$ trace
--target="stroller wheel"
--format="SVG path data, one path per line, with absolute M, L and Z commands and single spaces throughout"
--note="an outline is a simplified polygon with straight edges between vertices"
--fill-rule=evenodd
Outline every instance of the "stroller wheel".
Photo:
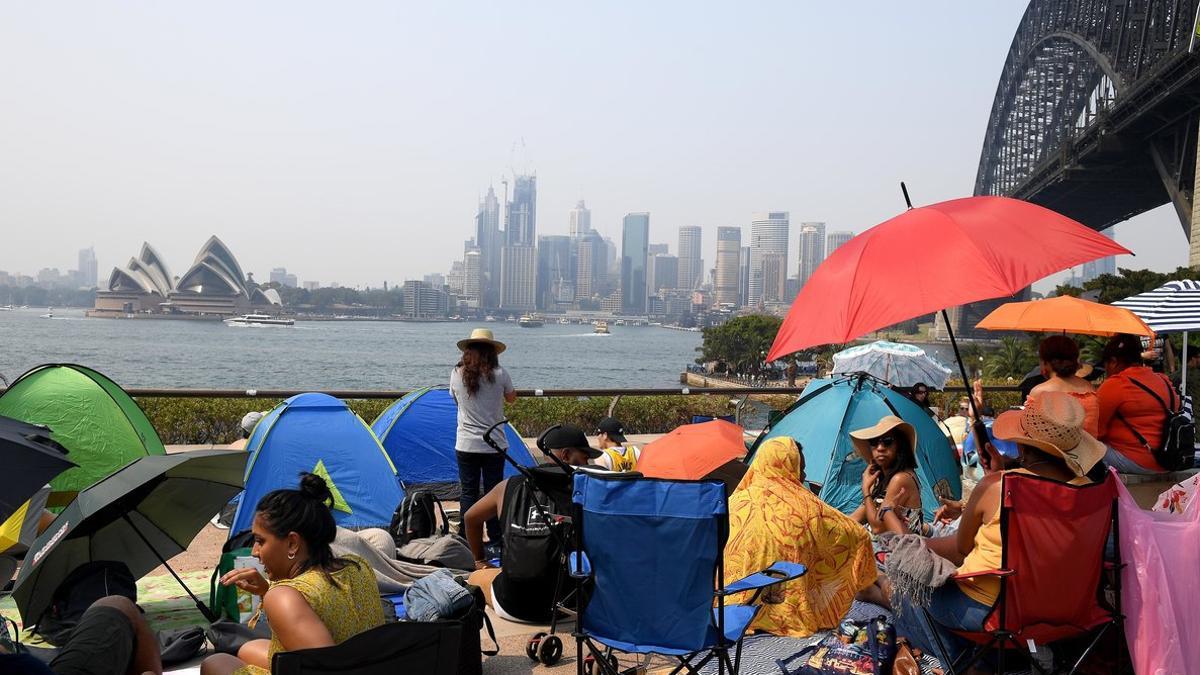
M 563 651 L 563 644 L 560 638 L 555 635 L 549 635 L 543 639 L 538 649 L 538 661 L 547 666 L 551 666 L 557 663 L 561 658 Z
M 539 648 L 543 638 L 547 636 L 547 633 L 543 632 L 539 632 L 532 636 L 526 646 L 526 654 L 530 660 L 537 662 L 539 659 L 538 655 L 539 651 Z

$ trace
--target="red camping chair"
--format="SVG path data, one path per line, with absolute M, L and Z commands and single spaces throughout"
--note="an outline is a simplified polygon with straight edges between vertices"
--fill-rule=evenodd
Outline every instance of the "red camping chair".
M 946 665 L 951 674 L 972 667 L 988 650 L 998 649 L 998 671 L 1004 673 L 1004 657 L 1006 649 L 1027 649 L 1028 640 L 1040 645 L 1097 632 L 1069 672 L 1074 673 L 1111 628 L 1115 630 L 1116 650 L 1123 637 L 1119 579 L 1119 550 L 1115 562 L 1105 562 L 1105 550 L 1110 531 L 1117 536 L 1116 479 L 1110 472 L 1103 483 L 1077 486 L 1027 474 L 1008 473 L 1003 476 L 1000 521 L 1003 545 L 1001 569 L 953 576 L 954 580 L 991 575 L 999 578 L 999 596 L 980 633 L 955 631 L 979 645 L 965 665 Z M 1114 571 L 1115 607 L 1104 606 L 1102 581 L 1106 571 Z M 1045 672 L 1035 661 L 1031 664 L 1040 674 Z

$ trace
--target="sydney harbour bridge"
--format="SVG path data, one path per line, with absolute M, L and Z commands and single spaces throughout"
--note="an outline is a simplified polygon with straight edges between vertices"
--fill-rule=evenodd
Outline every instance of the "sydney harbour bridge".
M 1100 230 L 1166 203 L 1172 204 L 1191 243 L 1190 264 L 1200 264 L 1200 200 L 1195 199 L 1200 109 L 1200 36 L 1196 36 L 1198 0 L 1031 0 L 1007 55 L 986 129 L 975 188 L 976 194 L 1007 195 L 1044 205 Z

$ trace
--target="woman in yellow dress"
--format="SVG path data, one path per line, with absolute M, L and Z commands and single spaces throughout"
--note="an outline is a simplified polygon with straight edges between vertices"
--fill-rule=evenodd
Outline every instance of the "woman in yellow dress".
M 237 657 L 225 654 L 212 655 L 202 663 L 201 675 L 268 675 L 274 653 L 335 645 L 357 634 L 383 624 L 384 617 L 373 572 L 364 560 L 356 556 L 334 557 L 331 546 L 336 533 L 336 525 L 329 506 L 334 498 L 322 477 L 303 473 L 298 490 L 275 490 L 258 502 L 252 527 L 253 539 L 252 555 L 262 563 L 270 582 L 253 568 L 236 569 L 223 576 L 221 582 L 262 597 L 261 610 L 270 620 L 271 640 L 251 640 L 240 649 Z
M 845 617 L 857 592 L 873 584 L 878 574 L 868 533 L 858 523 L 822 501 L 804 486 L 804 463 L 799 447 L 792 438 L 778 437 L 765 441 L 758 450 L 748 471 L 729 500 L 730 534 L 725 550 L 725 575 L 727 579 L 736 579 L 761 570 L 778 560 L 802 563 L 808 568 L 805 575 L 782 586 L 782 603 L 765 605 L 750 628 L 778 635 L 804 637 L 821 630 L 835 628 Z

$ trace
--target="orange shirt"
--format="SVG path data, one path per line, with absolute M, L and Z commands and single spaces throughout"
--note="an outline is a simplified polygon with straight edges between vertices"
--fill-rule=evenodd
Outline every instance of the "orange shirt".
M 1099 402 L 1099 439 L 1146 469 L 1154 471 L 1164 471 L 1154 459 L 1150 450 L 1138 440 L 1131 430 L 1131 425 L 1153 448 L 1161 444 L 1166 415 L 1161 404 L 1148 393 L 1130 380 L 1134 379 L 1154 391 L 1169 407 L 1171 403 L 1170 383 L 1165 378 L 1145 366 L 1132 366 L 1115 375 L 1107 377 L 1098 390 Z M 1175 406 L 1179 406 L 1179 396 L 1175 395 Z M 1119 411 L 1121 419 L 1116 418 Z

